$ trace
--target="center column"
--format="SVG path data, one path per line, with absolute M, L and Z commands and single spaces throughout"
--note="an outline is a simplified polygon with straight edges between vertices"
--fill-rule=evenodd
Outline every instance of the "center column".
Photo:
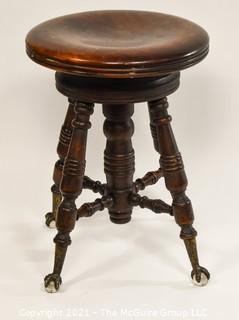
M 133 177 L 135 169 L 135 163 L 134 150 L 132 146 L 131 138 L 134 132 L 134 124 L 131 118 L 134 112 L 134 104 L 103 104 L 103 112 L 106 119 L 104 123 L 104 133 L 107 139 L 106 148 L 104 154 L 104 170 L 106 175 L 107 185 L 107 193 L 112 196 L 113 200 L 114 200 L 113 205 L 109 210 L 110 218 L 113 223 L 122 224 L 129 222 L 131 220 L 132 208 L 130 197 L 133 187 Z

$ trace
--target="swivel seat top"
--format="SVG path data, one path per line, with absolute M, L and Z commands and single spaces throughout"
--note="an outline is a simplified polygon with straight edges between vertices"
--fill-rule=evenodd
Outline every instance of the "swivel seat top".
M 207 55 L 209 48 L 209 38 L 207 32 L 195 23 L 175 16 L 154 12 L 118 10 L 111 11 L 97 11 L 85 12 L 68 15 L 47 21 L 33 28 L 26 37 L 26 49 L 30 58 L 37 63 L 60 72 L 89 77 L 112 78 L 132 78 L 155 77 L 185 69 L 199 62 Z

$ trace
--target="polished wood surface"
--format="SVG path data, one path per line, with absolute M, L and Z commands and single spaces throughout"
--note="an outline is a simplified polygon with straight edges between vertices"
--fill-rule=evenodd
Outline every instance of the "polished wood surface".
M 118 105 L 122 103 L 125 104 L 130 103 L 143 102 L 157 99 L 172 94 L 179 87 L 180 79 L 180 73 L 177 72 L 156 78 L 144 78 L 122 79 L 96 78 L 79 76 L 63 73 L 56 72 L 56 86 L 59 92 L 68 97 L 74 97 L 76 98 L 81 97 L 82 101 L 94 103 L 106 104 L 107 103 Z
M 29 57 L 36 62 L 50 68 L 60 71 L 74 74 L 98 77 L 123 78 L 145 77 L 156 76 L 174 71 L 178 71 L 191 66 L 202 60 L 208 54 L 209 39 L 207 33 L 201 27 L 194 23 L 178 17 L 155 12 L 117 10 L 113 11 L 96 11 L 79 13 L 61 17 L 42 23 L 31 30 L 26 37 L 26 46 Z
M 134 124 L 132 118 L 134 111 L 134 104 L 118 104 L 117 106 L 109 104 L 103 104 L 103 113 L 106 118 L 103 129 L 107 139 L 106 146 L 104 153 L 104 170 L 107 182 L 107 190 L 114 200 L 112 205 L 109 209 L 110 220 L 115 223 L 122 224 L 126 223 L 130 221 L 133 207 L 132 203 L 129 200 L 133 190 L 133 177 L 135 170 L 135 158 L 131 138 L 134 132 Z
M 46 214 L 46 222 L 47 226 L 51 227 L 55 227 L 56 213 L 58 207 L 62 199 L 60 190 L 60 186 L 65 159 L 68 151 L 72 136 L 72 122 L 74 118 L 75 114 L 74 109 L 74 100 L 69 98 L 69 105 L 65 120 L 61 129 L 58 146 L 57 147 L 57 151 L 59 158 L 55 164 L 53 176 L 54 185 L 51 188 L 53 199 L 52 211 Z

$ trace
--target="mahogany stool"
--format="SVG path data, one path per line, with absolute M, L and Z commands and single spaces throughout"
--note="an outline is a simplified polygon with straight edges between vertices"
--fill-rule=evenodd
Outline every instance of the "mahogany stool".
M 52 190 L 53 196 L 53 210 L 46 215 L 46 223 L 50 228 L 56 223 L 58 232 L 55 238 L 55 259 L 53 272 L 45 277 L 45 287 L 48 292 L 57 292 L 62 281 L 60 276 L 68 247 L 71 243 L 70 233 L 74 228 L 76 220 L 83 217 L 88 217 L 107 208 L 112 222 L 118 224 L 130 222 L 133 208 L 137 206 L 150 209 L 156 213 L 167 213 L 175 218 L 176 222 L 181 228 L 180 236 L 184 241 L 192 266 L 192 278 L 197 285 L 205 285 L 210 277 L 209 272 L 199 265 L 196 243 L 196 232 L 192 225 L 194 218 L 191 202 L 185 193 L 187 182 L 182 158 L 176 143 L 170 123 L 172 119 L 167 111 L 168 105 L 167 96 L 175 91 L 179 86 L 180 71 L 198 63 L 208 54 L 209 46 L 208 34 L 199 26 L 182 18 L 154 12 L 136 11 L 117 11 L 98 11 L 78 13 L 61 17 L 42 23 L 31 30 L 26 37 L 26 50 L 30 58 L 37 63 L 49 68 L 56 70 L 56 86 L 58 91 L 69 98 L 69 106 L 61 132 L 57 150 L 59 158 L 55 165 Z M 134 103 L 148 102 L 151 131 L 155 149 L 160 155 L 160 167 L 157 171 L 149 172 L 142 179 L 133 180 L 135 161 L 131 138 L 134 132 L 134 125 L 131 117 L 134 111 Z M 104 131 L 107 141 L 104 156 L 104 169 L 106 176 L 106 184 L 95 181 L 84 175 L 87 132 L 91 125 L 89 119 L 94 109 L 94 103 L 102 104 L 105 117 Z M 146 186 L 154 184 L 163 176 L 167 188 L 170 192 L 173 200 L 171 206 L 160 200 L 153 200 L 139 194 Z M 75 201 L 85 187 L 102 196 L 91 203 L 85 203 L 78 210 Z

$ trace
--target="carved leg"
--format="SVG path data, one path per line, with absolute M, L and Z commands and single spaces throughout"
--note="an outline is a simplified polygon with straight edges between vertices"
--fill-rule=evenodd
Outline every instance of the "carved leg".
M 104 132 L 107 138 L 107 142 L 105 152 L 104 165 L 107 182 L 107 187 L 113 199 L 113 204 L 109 209 L 110 218 L 112 222 L 119 224 L 127 223 L 131 220 L 132 206 L 133 206 L 129 198 L 132 192 L 133 188 L 134 160 L 134 152 L 131 141 L 131 137 L 134 132 L 134 125 L 131 117 L 134 111 L 134 104 L 116 105 L 105 105 L 103 107 L 103 112 L 106 118 L 104 125 Z
M 71 123 L 75 115 L 74 110 L 74 104 L 72 99 L 69 99 L 69 105 L 65 120 L 61 130 L 57 151 L 59 158 L 55 165 L 53 176 L 54 184 L 51 189 L 52 193 L 52 211 L 46 214 L 46 225 L 51 228 L 55 228 L 56 212 L 59 205 L 62 199 L 62 197 L 59 189 L 62 176 L 63 167 L 64 165 L 64 161 L 68 151 L 71 139 L 72 133 L 72 127 Z
M 55 245 L 55 259 L 53 273 L 45 277 L 45 285 L 46 291 L 52 293 L 57 291 L 62 281 L 60 276 L 62 269 L 67 249 L 71 242 L 70 233 L 74 228 L 77 215 L 77 209 L 75 203 L 76 198 L 79 196 L 82 190 L 85 166 L 85 158 L 86 148 L 87 132 L 91 125 L 89 121 L 89 117 L 93 112 L 93 104 L 80 103 L 79 101 L 75 101 L 74 105 L 75 117 L 72 123 L 73 131 L 70 145 L 63 169 L 63 174 L 61 182 L 60 189 L 63 199 L 58 209 L 57 214 L 56 225 L 58 232 L 54 239 Z
M 181 232 L 180 236 L 184 241 L 193 268 L 192 275 L 193 279 L 197 285 L 204 285 L 207 283 L 210 276 L 207 270 L 203 268 L 199 265 L 196 243 L 196 236 L 197 234 L 192 225 L 194 220 L 194 216 L 191 202 L 185 193 L 187 185 L 187 180 L 181 155 L 179 152 L 170 123 L 172 119 L 168 114 L 167 110 L 168 106 L 167 99 L 164 98 L 157 101 L 149 102 L 149 109 L 151 129 L 154 142 L 155 149 L 161 154 L 160 161 L 161 168 L 165 179 L 165 183 L 167 188 L 171 193 L 173 200 L 173 214 L 177 223 L 181 228 Z

